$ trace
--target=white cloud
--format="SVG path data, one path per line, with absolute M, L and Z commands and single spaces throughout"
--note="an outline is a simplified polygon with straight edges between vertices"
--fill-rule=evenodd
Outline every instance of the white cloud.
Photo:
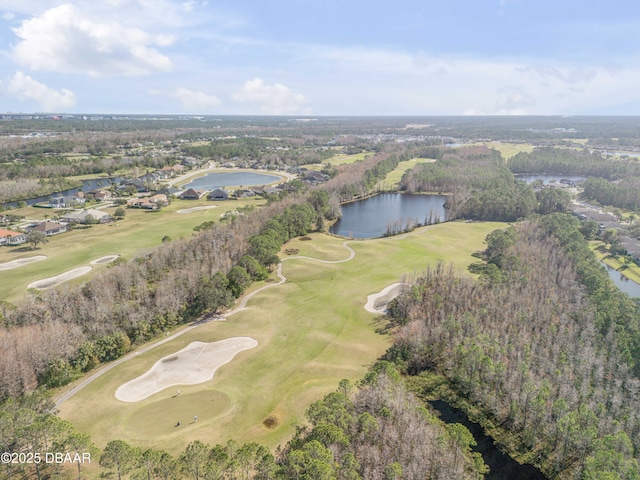
M 13 58 L 19 64 L 37 71 L 46 71 L 68 73 L 81 73 L 93 76 L 124 75 L 142 75 L 154 72 L 171 70 L 172 64 L 169 58 L 156 50 L 153 46 L 166 46 L 173 41 L 172 37 L 165 35 L 152 35 L 140 29 L 128 27 L 114 21 L 94 20 L 72 5 L 62 5 L 48 10 L 36 17 L 23 21 L 20 27 L 12 29 L 19 39 L 13 50 Z
M 267 85 L 260 77 L 246 82 L 242 88 L 231 97 L 236 101 L 243 103 L 252 103 L 260 106 L 261 113 L 266 114 L 279 115 L 305 113 L 311 113 L 306 106 L 308 102 L 304 95 L 294 92 L 286 86 L 281 84 Z
M 12 79 L 8 82 L 6 90 L 9 94 L 14 96 L 21 100 L 29 100 L 37 102 L 42 110 L 48 112 L 63 111 L 76 105 L 76 98 L 74 93 L 66 89 L 57 90 L 35 80 L 22 72 L 17 72 Z
M 197 91 L 195 91 L 182 87 L 170 92 L 154 90 L 149 91 L 150 94 L 156 96 L 163 96 L 176 99 L 180 102 L 183 110 L 193 113 L 209 113 L 216 109 L 221 103 L 220 99 L 216 96 Z

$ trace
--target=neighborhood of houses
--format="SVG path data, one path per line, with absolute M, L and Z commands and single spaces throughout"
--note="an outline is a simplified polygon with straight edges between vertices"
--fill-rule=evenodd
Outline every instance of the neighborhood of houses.
M 65 232 L 75 224 L 87 224 L 108 223 L 115 219 L 101 208 L 119 206 L 149 210 L 157 210 L 167 205 L 172 199 L 191 200 L 205 199 L 219 201 L 277 194 L 289 188 L 286 182 L 273 186 L 264 185 L 237 189 L 232 192 L 219 187 L 210 191 L 191 188 L 183 189 L 171 185 L 160 188 L 163 183 L 185 171 L 185 167 L 194 168 L 197 164 L 189 163 L 185 165 L 178 164 L 160 169 L 135 178 L 123 179 L 109 189 L 99 188 L 84 192 L 80 191 L 73 195 L 54 195 L 45 203 L 37 206 L 56 210 L 60 212 L 54 219 L 48 220 L 49 215 L 45 215 L 45 221 L 35 222 L 22 226 L 21 231 L 0 229 L 0 245 L 15 246 L 29 242 L 28 234 L 33 231 L 41 232 L 48 236 L 54 236 Z M 326 181 L 330 178 L 323 173 L 296 167 L 291 173 L 296 173 L 306 184 L 316 184 Z M 87 202 L 96 208 L 87 208 Z

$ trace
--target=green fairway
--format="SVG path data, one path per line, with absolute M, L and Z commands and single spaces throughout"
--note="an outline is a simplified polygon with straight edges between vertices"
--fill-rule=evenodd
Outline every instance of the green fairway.
M 412 159 L 400 162 L 397 167 L 386 176 L 385 179 L 378 184 L 378 188 L 385 190 L 392 190 L 398 188 L 403 175 L 407 171 L 413 168 L 420 163 L 428 163 L 435 162 L 437 159 L 421 158 Z
M 250 299 L 246 308 L 223 321 L 206 323 L 148 352 L 141 354 L 109 371 L 61 405 L 60 416 L 91 435 L 98 446 L 102 447 L 111 439 L 122 439 L 138 446 L 163 448 L 174 454 L 181 452 L 189 441 L 199 439 L 210 444 L 223 443 L 232 438 L 240 442 L 255 441 L 273 448 L 289 439 L 297 423 L 304 421 L 304 412 L 309 405 L 335 389 L 342 378 L 358 381 L 390 344 L 390 338 L 375 332 L 381 325 L 378 317 L 364 310 L 367 296 L 441 261 L 462 269 L 475 260 L 470 254 L 482 248 L 487 233 L 505 224 L 452 222 L 421 228 L 403 236 L 346 243 L 356 252 L 353 259 L 338 263 L 324 263 L 311 259 L 281 255 L 286 283 L 263 290 Z M 236 336 L 248 336 L 258 341 L 257 347 L 241 352 L 230 362 L 219 369 L 212 380 L 196 385 L 180 386 L 181 395 L 176 397 L 176 387 L 168 388 L 138 402 L 126 403 L 117 400 L 113 394 L 121 384 L 146 372 L 156 361 L 181 349 L 196 340 L 209 342 Z M 298 255 L 336 262 L 349 258 L 351 251 L 343 246 L 344 239 L 313 233 L 310 240 L 292 239 L 282 249 L 298 249 Z M 268 284 L 260 281 L 254 288 Z
M 2 282 L 0 282 L 0 300 L 16 302 L 27 293 L 27 285 L 34 281 L 57 275 L 74 268 L 87 265 L 93 260 L 106 255 L 118 254 L 128 260 L 143 249 L 157 247 L 165 236 L 175 239 L 193 235 L 193 228 L 207 221 L 219 221 L 222 214 L 246 205 L 254 205 L 258 208 L 266 202 L 261 197 L 234 201 L 215 202 L 206 200 L 175 200 L 168 206 L 158 211 L 151 211 L 139 209 L 126 209 L 125 219 L 115 222 L 87 227 L 80 226 L 76 229 L 48 238 L 49 242 L 32 251 L 28 243 L 18 247 L 0 247 L 0 263 L 37 255 L 47 255 L 46 260 L 19 267 L 14 269 L 2 271 Z M 55 215 L 55 210 L 30 207 L 14 211 L 15 213 L 42 220 L 44 214 Z M 68 283 L 83 283 L 98 271 L 107 268 L 108 264 L 94 265 L 92 272 Z M 177 212 L 182 209 L 187 209 L 200 206 L 216 207 L 182 214 Z M 103 211 L 113 214 L 117 207 L 111 207 Z
M 517 143 L 489 142 L 480 142 L 472 145 L 483 145 L 488 148 L 496 150 L 500 152 L 503 158 L 507 160 L 521 152 L 530 153 L 536 148 L 532 145 L 523 143 L 521 144 Z

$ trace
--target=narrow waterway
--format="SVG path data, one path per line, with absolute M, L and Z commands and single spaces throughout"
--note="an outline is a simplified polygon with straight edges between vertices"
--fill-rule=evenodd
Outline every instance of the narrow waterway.
M 637 283 L 624 276 L 621 272 L 611 267 L 605 263 L 601 261 L 615 285 L 623 292 L 633 298 L 640 298 L 640 284 Z
M 532 465 L 524 464 L 520 464 L 497 448 L 493 440 L 485 434 L 482 428 L 479 424 L 470 421 L 466 414 L 462 411 L 449 405 L 446 401 L 439 400 L 428 402 L 438 413 L 441 419 L 446 423 L 459 423 L 465 426 L 473 436 L 478 445 L 471 450 L 481 454 L 484 461 L 490 468 L 490 472 L 485 476 L 485 480 L 548 480 L 548 478 Z

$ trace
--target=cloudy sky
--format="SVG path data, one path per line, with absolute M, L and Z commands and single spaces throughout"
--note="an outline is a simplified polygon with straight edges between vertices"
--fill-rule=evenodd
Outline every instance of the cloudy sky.
M 149 0 L 0 0 L 0 112 L 346 115 L 576 114 L 640 114 L 640 0 Z

